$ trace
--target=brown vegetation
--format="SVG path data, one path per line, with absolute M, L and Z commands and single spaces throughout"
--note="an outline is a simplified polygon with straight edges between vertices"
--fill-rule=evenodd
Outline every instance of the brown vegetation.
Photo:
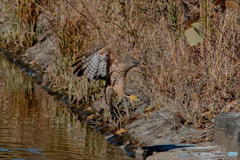
M 90 48 L 95 44 L 104 43 L 108 43 L 111 47 L 112 51 L 122 56 L 132 55 L 137 59 L 142 62 L 139 70 L 131 74 L 129 80 L 147 88 L 152 100 L 152 106 L 158 108 L 168 107 L 179 119 L 180 125 L 190 125 L 200 129 L 208 129 L 212 127 L 212 119 L 220 112 L 226 111 L 224 106 L 240 99 L 240 9 L 235 9 L 221 8 L 221 6 L 213 4 L 210 0 L 201 1 L 193 0 L 170 0 L 166 1 L 158 0 L 105 0 L 101 1 L 69 0 L 45 0 L 44 5 L 39 3 L 35 0 L 27 0 L 29 1 L 18 0 L 18 15 L 25 23 L 35 26 L 37 21 L 36 18 L 40 12 L 48 15 L 52 19 L 53 31 L 59 39 L 60 48 L 64 58 L 58 61 L 57 72 L 52 73 L 53 82 L 52 86 L 56 86 L 69 93 L 73 99 L 81 100 L 84 96 L 93 99 L 100 98 L 100 91 L 98 82 L 89 86 L 86 80 L 79 81 L 79 79 L 75 79 L 71 73 L 65 71 L 71 71 L 70 67 L 71 63 L 75 56 L 81 54 Z M 187 29 L 192 22 L 201 21 L 204 41 L 195 46 L 189 46 L 185 39 L 183 32 Z M 233 108 L 230 110 L 237 110 L 240 108 Z M 93 98 L 93 94 L 98 96 Z

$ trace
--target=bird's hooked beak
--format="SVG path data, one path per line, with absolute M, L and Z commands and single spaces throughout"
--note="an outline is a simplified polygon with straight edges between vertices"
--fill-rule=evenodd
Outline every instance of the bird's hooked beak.
M 140 62 L 134 58 L 132 57 L 128 57 L 128 60 L 131 67 L 136 67 L 140 65 Z
M 136 67 L 141 64 L 140 63 L 140 62 L 134 58 L 132 57 L 127 57 L 125 60 L 125 64 L 124 71 L 125 69 L 125 74 L 128 74 L 126 73 L 135 67 Z

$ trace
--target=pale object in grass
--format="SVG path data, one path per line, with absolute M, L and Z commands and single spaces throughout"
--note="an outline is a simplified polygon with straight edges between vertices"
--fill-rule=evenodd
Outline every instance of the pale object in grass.
M 201 30 L 202 24 L 198 22 L 194 22 L 196 23 L 191 24 L 191 27 L 185 30 L 184 34 L 186 38 L 187 43 L 191 46 L 194 46 L 198 44 L 198 43 L 202 43 L 203 41 L 203 37 L 204 39 L 202 32 L 201 34 Z

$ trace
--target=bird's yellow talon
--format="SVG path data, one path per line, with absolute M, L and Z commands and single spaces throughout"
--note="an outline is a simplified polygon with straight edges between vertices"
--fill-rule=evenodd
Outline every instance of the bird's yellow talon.
M 129 98 L 131 102 L 135 102 L 139 101 L 139 98 L 138 97 L 134 95 L 130 95 Z

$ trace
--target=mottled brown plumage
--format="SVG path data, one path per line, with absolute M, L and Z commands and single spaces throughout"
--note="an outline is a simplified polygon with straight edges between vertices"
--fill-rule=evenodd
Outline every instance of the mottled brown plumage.
M 125 79 L 128 72 L 128 71 L 134 67 L 136 67 L 139 63 L 138 61 L 131 57 L 121 58 L 120 59 L 115 55 L 111 53 L 110 55 L 110 52 L 105 46 L 99 46 L 91 52 L 85 54 L 77 58 L 76 62 L 71 66 L 75 67 L 74 73 L 78 76 L 83 76 L 81 75 L 86 74 L 90 80 L 93 80 L 104 79 L 108 82 L 105 84 L 107 84 L 105 92 L 105 101 L 106 103 L 109 107 L 112 114 L 112 116 L 114 116 L 118 118 L 121 116 L 119 115 L 121 111 L 118 109 L 118 105 L 123 104 L 125 105 L 125 107 L 127 115 L 129 115 L 127 106 L 126 101 L 127 95 L 125 95 L 124 87 L 125 83 Z

